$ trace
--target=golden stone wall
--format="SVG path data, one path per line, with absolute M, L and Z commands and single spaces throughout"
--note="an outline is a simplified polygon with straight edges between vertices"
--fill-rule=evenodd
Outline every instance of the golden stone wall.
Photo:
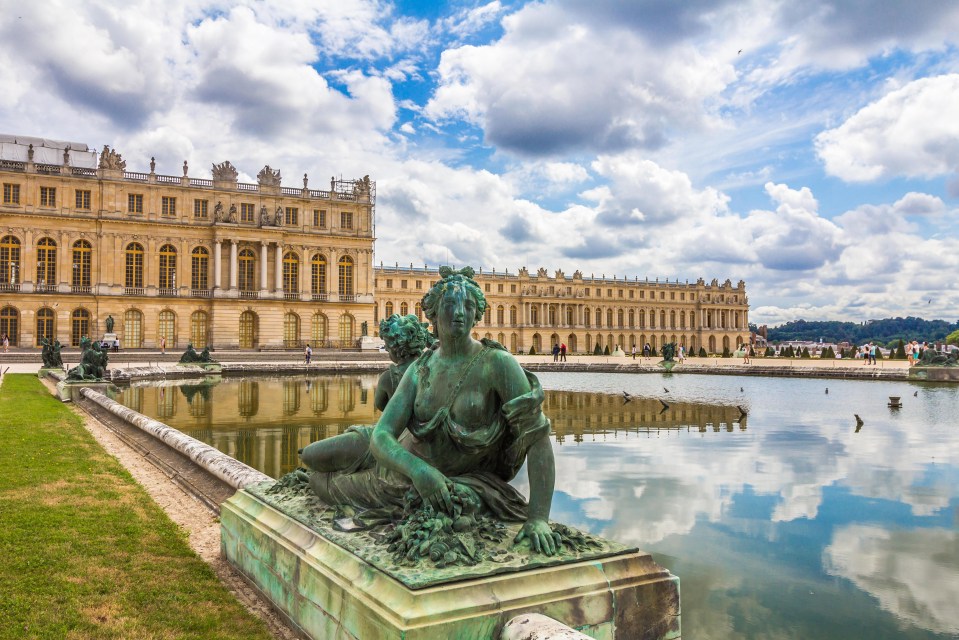
M 243 184 L 233 179 L 203 180 L 183 176 L 169 176 L 107 168 L 95 169 L 0 160 L 0 179 L 4 189 L 0 213 L 0 332 L 10 334 L 12 345 L 35 346 L 45 332 L 67 344 L 76 344 L 80 333 L 99 339 L 106 331 L 105 320 L 112 315 L 119 340 L 125 348 L 157 348 L 161 335 L 167 336 L 167 348 L 181 350 L 192 340 L 198 349 L 209 344 L 217 348 L 297 348 L 309 342 L 316 346 L 353 346 L 360 336 L 362 323 L 373 321 L 372 220 L 376 186 L 367 179 L 332 182 L 328 191 L 302 188 L 281 187 L 278 183 Z M 90 280 L 83 279 L 85 243 L 89 245 Z M 241 266 L 250 265 L 244 254 L 252 254 L 251 280 L 244 281 Z M 325 268 L 325 282 L 313 281 L 314 261 L 319 276 Z M 206 279 L 193 279 L 201 271 L 205 252 Z M 253 220 L 241 220 L 241 212 L 253 212 Z M 142 261 L 142 281 L 137 279 L 138 260 Z
M 538 353 L 548 353 L 554 343 L 565 343 L 571 353 L 593 353 L 596 345 L 613 352 L 617 346 L 629 353 L 635 344 L 640 353 L 645 343 L 658 350 L 667 341 L 683 345 L 692 356 L 703 346 L 709 354 L 735 350 L 739 345 L 749 341 L 748 320 L 748 300 L 743 280 L 735 286 L 728 280 L 721 284 L 716 280 L 687 283 L 587 276 L 578 271 L 569 276 L 558 270 L 551 275 L 543 268 L 533 275 L 524 268 L 517 273 L 479 272 L 475 277 L 483 289 L 488 303 L 485 318 L 477 324 L 474 336 L 495 339 L 515 353 L 528 353 L 531 347 Z M 375 267 L 376 313 L 377 321 L 393 313 L 413 313 L 422 317 L 419 301 L 439 275 L 436 269 L 385 266 Z

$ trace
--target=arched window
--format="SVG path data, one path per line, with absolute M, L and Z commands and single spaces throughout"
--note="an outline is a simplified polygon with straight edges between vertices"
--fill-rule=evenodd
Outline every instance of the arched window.
M 42 238 L 37 244 L 37 261 L 36 282 L 41 291 L 44 288 L 52 289 L 56 287 L 57 281 L 56 272 L 57 246 L 55 241 L 49 238 Z
M 517 306 L 511 306 L 509 311 L 510 323 L 511 326 L 515 326 L 518 324 L 517 317 Z
M 300 382 L 295 380 L 283 380 L 283 406 L 282 410 L 284 415 L 288 417 L 295 415 L 299 411 L 300 405 Z
M 420 302 L 415 303 L 415 314 L 419 321 L 422 322 L 423 318 L 422 307 Z
M 257 317 L 255 313 L 251 311 L 245 311 L 240 315 L 239 322 L 239 347 L 243 349 L 250 349 L 255 348 L 258 336 Z
M 339 339 L 341 347 L 352 346 L 353 342 L 353 332 L 354 320 L 352 316 L 348 314 L 345 314 L 340 317 L 339 324 Z
M 556 314 L 556 305 L 548 305 L 547 310 L 548 316 L 548 325 L 555 326 L 557 321 Z
M 484 312 L 484 322 L 487 326 L 491 324 L 492 310 L 488 304 Z
M 142 245 L 135 242 L 127 245 L 125 252 L 125 288 L 143 288 L 144 276 L 144 251 Z
M 210 345 L 208 330 L 209 325 L 208 314 L 203 311 L 196 311 L 191 314 L 191 342 L 196 349 L 201 350 Z
M 285 313 L 284 320 L 284 346 L 287 348 L 295 348 L 299 346 L 300 320 L 299 316 L 293 312 Z
M 354 282 L 354 261 L 348 256 L 342 256 L 339 261 L 338 266 L 338 272 L 339 276 L 338 289 L 339 296 L 344 299 L 349 300 L 355 295 Z
M 497 342 L 501 344 L 501 345 L 505 345 L 505 334 L 501 332 L 497 334 Z
M 542 353 L 542 341 L 541 337 L 539 333 L 535 333 L 532 338 L 532 344 L 533 348 L 536 353 Z
M 241 380 L 239 386 L 237 395 L 238 411 L 241 417 L 249 418 L 255 416 L 258 411 L 258 382 L 249 380 Z
M 287 252 L 283 257 L 283 284 L 284 294 L 291 296 L 299 294 L 299 259 L 296 253 L 292 252 Z
M 11 306 L 7 306 L 0 310 L 0 336 L 5 335 L 9 338 L 9 344 L 14 346 L 18 345 L 19 329 L 19 313 L 17 309 Z
M 394 314 L 394 306 L 391 301 L 387 301 L 385 305 L 385 318 L 387 319 Z
M 409 310 L 408 303 L 404 301 L 400 305 L 400 315 L 404 316 L 408 315 Z
M 661 309 L 660 314 L 660 328 L 662 329 L 667 327 L 667 318 L 666 311 Z
M 512 333 L 510 339 L 510 351 L 514 354 L 518 352 L 518 337 L 516 333 Z
M 617 313 L 618 327 L 622 329 L 625 325 L 624 316 L 624 310 L 620 309 Z
M 606 326 L 609 327 L 613 327 L 613 310 L 611 309 L 607 309 L 606 318 Z
M 176 288 L 176 271 L 177 253 L 175 247 L 169 244 L 166 244 L 160 247 L 159 256 L 159 289 L 172 289 Z
M 192 250 L 191 257 L 191 265 L 192 269 L 191 278 L 191 289 L 196 290 L 205 290 L 209 289 L 209 252 L 205 247 L 197 246 Z
M 0 239 L 0 290 L 2 290 L 2 285 L 16 284 L 20 283 L 20 273 L 21 243 L 16 237 L 8 235 Z
M 164 310 L 159 313 L 158 322 L 158 339 L 163 338 L 167 348 L 174 348 L 177 346 L 176 341 L 176 316 L 174 312 L 170 310 Z
M 124 322 L 123 347 L 127 349 L 132 348 L 139 348 L 142 346 L 143 334 L 143 317 L 141 311 L 134 309 L 129 309 L 124 314 Z
M 676 328 L 676 312 L 671 310 L 670 315 L 670 326 L 671 330 Z
M 646 328 L 646 311 L 644 310 L 640 310 L 639 315 L 639 324 L 640 328 Z
M 44 306 L 38 310 L 36 314 L 36 346 L 41 346 L 41 341 L 45 338 L 52 341 L 55 337 L 55 314 L 53 310 Z
M 327 294 L 327 260 L 323 255 L 318 253 L 313 256 L 311 263 L 311 280 L 312 292 L 314 299 Z
M 256 261 L 255 252 L 249 248 L 245 248 L 238 253 L 238 287 L 240 291 L 254 291 L 256 287 L 255 273 Z
M 538 304 L 533 304 L 530 308 L 530 320 L 531 324 L 536 325 L 539 323 L 539 309 Z
M 79 346 L 81 337 L 90 336 L 90 314 L 88 310 L 80 308 L 74 310 L 71 316 L 71 346 Z
M 504 320 L 505 310 L 503 305 L 499 305 L 497 308 L 497 325 L 502 326 L 504 325 Z
M 575 324 L 574 319 L 574 310 L 572 306 L 567 305 L 565 311 L 565 324 L 568 326 L 572 326 Z
M 74 290 L 81 289 L 89 289 L 92 285 L 92 247 L 91 243 L 85 240 L 78 240 L 73 244 L 72 251 L 72 276 L 71 285 Z
M 311 323 L 311 338 L 315 348 L 325 345 L 328 339 L 328 321 L 326 316 L 320 313 L 317 313 L 313 315 Z
M 586 327 L 590 327 L 591 325 L 591 312 L 589 308 L 585 308 L 584 311 L 584 326 Z
M 633 309 L 628 310 L 628 323 L 630 328 L 635 328 L 635 313 Z

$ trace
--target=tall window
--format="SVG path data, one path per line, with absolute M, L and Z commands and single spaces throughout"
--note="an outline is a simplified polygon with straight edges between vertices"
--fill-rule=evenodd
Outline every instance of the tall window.
M 348 211 L 342 211 L 340 225 L 342 229 L 353 229 L 353 213 Z
M 91 287 L 92 281 L 92 246 L 87 240 L 78 240 L 73 244 L 72 253 L 72 279 L 71 283 L 73 288 L 86 287 Z
M 323 294 L 327 293 L 327 262 L 325 257 L 319 253 L 313 256 L 311 263 L 311 285 L 313 294 Z
M 404 301 L 400 305 L 400 315 L 404 316 L 408 315 L 409 311 L 408 303 Z
M 209 278 L 209 252 L 205 247 L 199 246 L 193 249 L 191 256 L 191 289 L 204 290 L 208 288 Z
M 348 256 L 342 256 L 338 264 L 339 274 L 339 290 L 338 292 L 340 296 L 354 296 L 354 261 Z
M 143 194 L 128 194 L 128 213 L 143 213 Z
M 517 326 L 517 306 L 511 306 L 509 310 L 510 326 Z
M 354 320 L 352 316 L 348 314 L 345 314 L 340 317 L 339 326 L 339 338 L 341 347 L 353 344 L 353 330 Z
M 415 303 L 415 310 L 414 312 L 419 321 L 423 321 L 422 307 L 420 302 Z
M 174 312 L 169 310 L 165 310 L 160 312 L 158 319 L 158 338 L 166 338 L 166 348 L 172 348 L 176 347 L 176 317 Z
M 208 205 L 209 201 L 205 199 L 194 199 L 194 218 L 204 219 L 208 217 Z
M 311 323 L 311 338 L 315 346 L 318 347 L 324 345 L 328 338 L 328 321 L 326 316 L 320 313 L 317 313 L 313 315 Z
M 385 305 L 385 318 L 389 319 L 388 318 L 393 315 L 394 311 L 394 306 L 391 301 L 387 301 Z
M 209 346 L 208 331 L 209 322 L 207 313 L 203 311 L 195 311 L 191 316 L 191 342 L 197 350 Z
M 42 339 L 53 340 L 55 336 L 55 314 L 52 309 L 45 307 L 38 310 L 36 314 L 36 346 L 41 346 Z
M 0 310 L 0 335 L 6 334 L 9 340 L 9 344 L 14 346 L 18 345 L 19 329 L 19 313 L 17 309 L 11 306 L 7 306 Z
M 21 245 L 19 239 L 13 236 L 8 235 L 0 239 L 0 284 L 15 284 L 20 282 L 20 267 Z
M 241 314 L 239 324 L 239 347 L 245 349 L 251 349 L 256 346 L 257 336 L 257 318 L 255 313 L 251 311 L 246 311 Z
M 241 291 L 254 291 L 256 286 L 255 277 L 255 252 L 251 249 L 247 248 L 240 251 L 238 257 L 238 286 Z
M 76 201 L 75 208 L 81 210 L 91 210 L 91 190 L 83 190 L 77 189 L 75 192 Z
M 56 286 L 56 277 L 56 242 L 49 238 L 42 238 L 37 244 L 37 264 L 36 281 L 38 285 Z
M 503 305 L 499 305 L 497 308 L 497 324 L 500 326 L 504 325 L 505 314 L 505 310 Z
M 241 203 L 240 208 L 240 222 L 255 222 L 255 211 L 253 203 Z
M 299 330 L 300 320 L 297 314 L 291 312 L 284 315 L 284 346 L 288 348 L 294 348 L 299 346 Z
M 40 187 L 40 206 L 47 207 L 56 207 L 56 187 Z
M 20 184 L 3 183 L 3 204 L 13 204 L 20 205 Z
M 71 346 L 79 346 L 81 337 L 90 336 L 90 314 L 88 310 L 80 308 L 74 310 L 71 316 Z
M 176 216 L 176 198 L 169 196 L 162 196 L 161 201 L 161 215 L 166 216 Z
M 294 226 L 298 225 L 298 208 L 294 207 L 285 207 L 285 224 L 288 226 Z
M 295 294 L 299 292 L 299 263 L 298 256 L 292 252 L 287 252 L 283 258 L 283 285 L 284 293 L 289 294 Z
M 125 287 L 130 288 L 143 288 L 144 276 L 144 251 L 141 244 L 134 242 L 127 245 L 125 252 Z
M 142 346 L 143 334 L 143 317 L 141 311 L 134 309 L 129 309 L 124 314 L 124 321 L 123 344 L 124 348 L 139 348 Z
M 159 257 L 159 287 L 162 289 L 172 289 L 176 287 L 176 271 L 177 253 L 175 247 L 167 243 L 160 248 Z
M 324 228 L 327 226 L 326 217 L 326 210 L 320 210 L 318 209 L 313 211 L 313 227 L 319 227 Z

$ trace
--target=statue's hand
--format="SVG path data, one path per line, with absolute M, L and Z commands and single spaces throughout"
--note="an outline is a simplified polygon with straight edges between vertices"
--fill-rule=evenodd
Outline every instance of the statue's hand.
M 451 482 L 437 469 L 423 462 L 414 472 L 411 479 L 415 488 L 425 504 L 429 504 L 437 512 L 445 511 L 449 514 L 453 514 L 453 505 L 451 495 Z
M 547 555 L 553 555 L 559 551 L 561 542 L 559 534 L 552 531 L 547 521 L 542 519 L 530 519 L 524 525 L 514 540 L 515 545 L 528 537 L 532 550 Z

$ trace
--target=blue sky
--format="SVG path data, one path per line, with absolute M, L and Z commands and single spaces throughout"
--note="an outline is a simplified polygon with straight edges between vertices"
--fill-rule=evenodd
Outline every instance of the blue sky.
M 631 277 L 746 280 L 754 322 L 775 324 L 795 318 L 860 320 L 896 315 L 959 319 L 959 254 L 955 249 L 959 185 L 959 2 L 850 2 L 549 0 L 540 2 L 228 1 L 0 2 L 0 132 L 114 146 L 135 170 L 144 170 L 155 155 L 159 172 L 177 175 L 185 158 L 194 176 L 208 176 L 213 163 L 229 159 L 250 182 L 265 164 L 281 169 L 286 185 L 326 183 L 330 176 L 370 177 L 377 182 L 377 261 L 434 265 L 447 261 L 512 272 L 522 266 Z

